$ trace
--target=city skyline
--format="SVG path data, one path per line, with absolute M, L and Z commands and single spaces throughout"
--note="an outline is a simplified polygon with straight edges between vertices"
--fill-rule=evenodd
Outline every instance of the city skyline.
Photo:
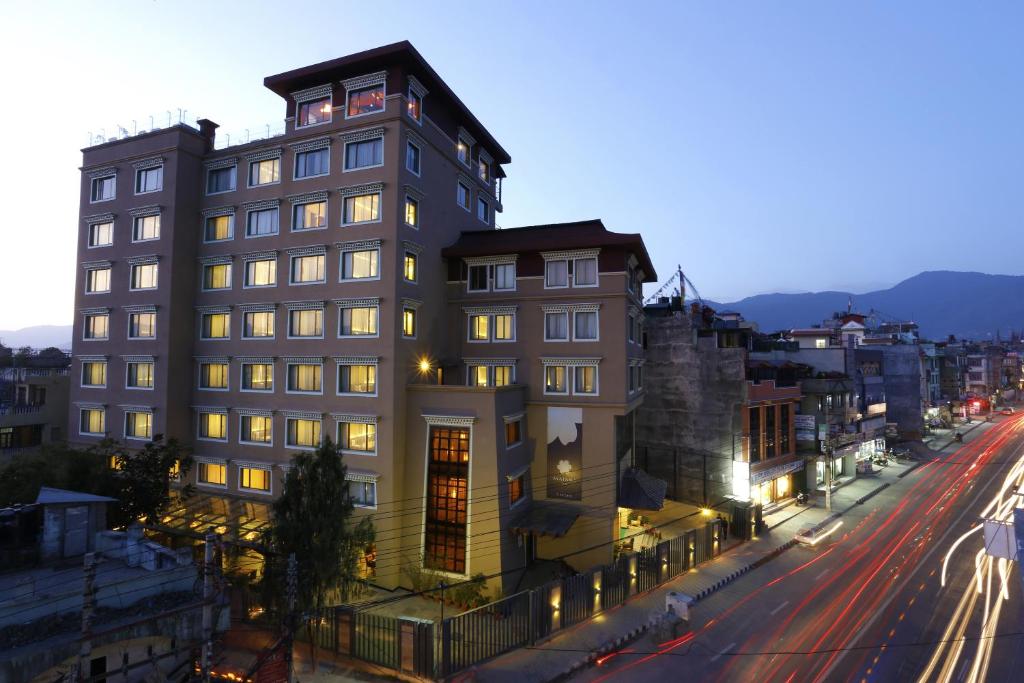
M 58 73 L 74 109 L 39 107 L 33 113 L 49 134 L 18 136 L 10 143 L 27 176 L 10 178 L 23 200 L 12 211 L 13 224 L 36 226 L 28 231 L 6 230 L 5 242 L 15 254 L 46 246 L 60 264 L 73 259 L 77 169 L 89 132 L 148 127 L 148 116 L 198 106 L 229 135 L 281 123 L 274 94 L 259 87 L 264 76 L 397 40 L 410 39 L 505 144 L 513 157 L 498 226 L 507 227 L 600 217 L 610 229 L 644 234 L 663 281 L 679 263 L 708 299 L 731 302 L 758 293 L 830 290 L 871 291 L 933 268 L 1019 274 L 1013 255 L 1021 240 L 1011 228 L 1019 209 L 1012 182 L 1023 142 L 1014 132 L 1021 109 L 1019 76 L 1001 68 L 1018 51 L 1009 32 L 1011 9 L 974 12 L 920 6 L 897 9 L 749 8 L 731 11 L 661 6 L 640 17 L 607 5 L 589 14 L 579 4 L 547 9 L 535 26 L 530 8 L 459 16 L 466 36 L 484 35 L 488 26 L 499 25 L 507 39 L 490 59 L 482 43 L 447 39 L 444 11 L 409 22 L 405 4 L 366 12 L 352 6 L 333 10 L 344 29 L 335 40 L 277 41 L 269 49 L 247 50 L 260 16 L 238 14 L 239 7 L 203 9 L 220 40 L 199 41 L 174 6 L 157 4 L 102 16 L 73 4 L 33 16 L 14 8 L 4 49 L 9 61 L 30 43 L 48 47 L 34 53 L 36 68 L 10 75 L 13 89 L 42 96 L 40 73 Z M 20 291 L 36 270 L 30 259 L 16 259 L 2 274 L 5 290 L 22 292 L 0 304 L 0 326 L 6 329 L 71 321 L 73 282 L 66 268 Z M 1001 250 L 921 248 L 922 243 L 953 245 L 966 234 L 983 233 L 1001 241 Z M 643 165 L 617 163 L 614 148 L 593 142 L 630 139 Z M 865 245 L 864 256 L 842 255 L 839 269 L 828 256 L 854 231 Z M 166 34 L 184 49 L 129 59 Z M 279 18 L 284 35 L 295 35 L 311 16 L 299 10 Z M 596 91 L 621 96 L 622 114 L 607 102 L 580 112 Z M 51 206 L 53 219 L 37 224 L 35 206 Z M 659 102 L 630 106 L 632 99 L 654 93 Z M 8 130 L 18 129 L 13 107 L 4 114 Z M 645 45 L 644 51 L 617 50 L 616 44 Z M 757 244 L 759 249 L 733 249 L 732 244 Z M 779 256 L 763 258 L 776 242 Z M 50 183 L 26 182 L 47 175 Z

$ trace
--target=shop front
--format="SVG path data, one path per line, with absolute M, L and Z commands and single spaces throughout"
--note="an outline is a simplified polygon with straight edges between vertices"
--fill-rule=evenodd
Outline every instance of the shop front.
M 750 475 L 750 497 L 752 501 L 765 507 L 778 503 L 794 496 L 797 492 L 793 475 L 805 467 L 802 458 L 797 457 L 781 464 L 767 463 L 757 463 L 751 466 Z

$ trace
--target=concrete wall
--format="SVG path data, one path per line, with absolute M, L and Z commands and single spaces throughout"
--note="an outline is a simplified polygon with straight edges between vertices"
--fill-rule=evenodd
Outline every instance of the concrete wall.
M 732 456 L 734 444 L 739 450 L 742 427 L 739 408 L 746 402 L 746 349 L 718 349 L 714 337 L 698 338 L 688 316 L 680 311 L 664 317 L 648 316 L 645 321 L 647 333 L 647 357 L 645 368 L 646 397 L 644 403 L 637 411 L 638 463 L 652 475 L 670 482 L 668 496 L 676 500 L 699 503 L 703 501 L 704 465 L 706 459 L 709 499 L 715 503 L 731 493 Z
M 888 422 L 895 422 L 901 439 L 915 439 L 920 437 L 922 425 L 922 399 L 920 391 L 920 364 L 919 349 L 916 345 L 897 344 L 882 347 L 884 358 L 884 379 Z

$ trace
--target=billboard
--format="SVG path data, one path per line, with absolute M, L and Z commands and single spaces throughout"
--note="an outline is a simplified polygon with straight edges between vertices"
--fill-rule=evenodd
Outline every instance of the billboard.
M 796 441 L 814 441 L 815 437 L 815 415 L 807 415 L 799 414 L 794 416 L 795 435 Z
M 582 467 L 582 408 L 548 407 L 547 422 L 547 453 L 548 471 L 547 497 L 568 500 L 580 501 L 582 497 L 581 473 Z

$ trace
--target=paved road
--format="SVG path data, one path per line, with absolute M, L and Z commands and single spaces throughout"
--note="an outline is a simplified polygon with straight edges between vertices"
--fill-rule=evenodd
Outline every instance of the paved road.
M 843 524 L 830 539 L 813 548 L 797 547 L 698 604 L 693 617 L 693 632 L 677 641 L 662 644 L 649 636 L 575 678 L 582 680 L 673 680 L 684 672 L 689 681 L 802 681 L 1024 680 L 1024 638 L 1012 634 L 1024 630 L 1019 575 L 1014 567 L 1007 582 L 1009 600 L 999 600 L 1001 585 L 998 562 L 982 566 L 982 593 L 976 591 L 975 556 L 984 547 L 981 533 L 972 533 L 950 555 L 944 587 L 941 583 L 944 557 L 960 536 L 978 524 L 978 516 L 1004 486 L 1006 476 L 1024 478 L 1024 415 L 973 430 L 963 446 L 913 470 L 907 477 L 841 517 Z M 991 615 L 987 633 L 981 633 L 986 609 Z

